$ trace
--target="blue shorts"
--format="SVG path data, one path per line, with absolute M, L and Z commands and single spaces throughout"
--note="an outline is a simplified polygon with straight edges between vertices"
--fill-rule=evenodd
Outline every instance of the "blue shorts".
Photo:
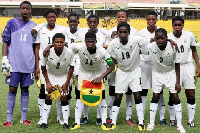
M 34 73 L 24 73 L 16 72 L 12 72 L 10 77 L 6 77 L 5 82 L 5 83 L 11 85 L 9 86 L 18 87 L 19 84 L 19 82 L 21 87 L 26 87 L 31 85 L 34 84 Z

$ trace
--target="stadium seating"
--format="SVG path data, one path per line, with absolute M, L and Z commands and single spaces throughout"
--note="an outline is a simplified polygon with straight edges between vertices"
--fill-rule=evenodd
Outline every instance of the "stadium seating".
M 200 20 L 185 20 L 184 30 L 187 30 L 193 32 L 196 37 L 197 35 L 199 39 L 200 37 Z M 138 30 L 140 30 L 147 26 L 146 20 L 144 19 L 130 19 L 129 22 L 130 25 Z M 104 28 L 108 30 L 117 25 L 117 20 L 115 19 L 111 19 L 110 22 L 106 23 L 105 22 L 103 18 L 101 18 L 99 24 L 98 28 Z M 172 31 L 172 24 L 171 20 L 164 21 L 162 20 L 158 20 L 157 23 L 158 26 L 166 29 L 168 33 Z M 13 17 L 0 17 L 1 22 L 0 29 L 0 33 L 2 33 L 8 20 L 12 18 Z M 56 23 L 60 25 L 67 26 L 68 26 L 67 22 L 67 18 L 57 18 L 57 19 Z M 88 27 L 87 24 L 87 19 L 85 18 L 80 18 L 79 20 L 80 22 L 79 27 L 83 28 Z M 46 19 L 44 18 L 35 18 L 35 17 L 31 19 L 38 24 L 42 23 L 46 23 Z

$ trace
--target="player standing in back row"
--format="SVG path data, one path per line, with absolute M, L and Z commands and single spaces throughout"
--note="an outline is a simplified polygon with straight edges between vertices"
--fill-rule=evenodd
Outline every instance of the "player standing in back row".
M 17 91 L 18 86 L 20 83 L 21 95 L 21 118 L 20 122 L 27 125 L 31 125 L 31 123 L 27 118 L 27 114 L 29 99 L 29 86 L 33 84 L 34 82 L 35 60 L 34 51 L 34 47 L 33 42 L 34 44 L 34 38 L 31 33 L 31 29 L 35 26 L 36 26 L 35 22 L 31 21 L 30 19 L 32 8 L 32 4 L 28 1 L 23 1 L 20 5 L 20 10 L 21 14 L 20 16 L 15 18 L 8 21 L 2 36 L 3 40 L 2 54 L 3 58 L 2 60 L 2 64 L 6 64 L 11 67 L 13 71 L 10 76 L 8 74 L 4 74 L 7 76 L 5 82 L 10 85 L 9 86 L 9 90 L 7 98 L 7 121 L 2 125 L 5 127 L 10 127 L 12 124 L 13 111 L 14 109 Z
M 142 86 L 142 90 L 141 94 L 144 114 L 145 115 L 146 98 L 148 93 L 148 91 L 151 87 L 152 89 L 152 62 L 150 58 L 150 55 L 147 55 L 141 54 L 140 59 L 141 57 L 140 67 L 141 65 L 141 76 Z M 138 32 L 139 36 L 141 36 L 147 38 L 154 38 L 155 34 L 155 31 L 161 27 L 156 26 L 157 18 L 157 14 L 155 11 L 151 11 L 146 14 L 147 27 L 143 29 Z M 160 99 L 158 103 L 160 115 L 160 124 L 162 125 L 166 125 L 165 112 L 165 103 L 163 93 L 163 91 L 161 91 L 160 95 Z
M 173 32 L 169 33 L 168 37 L 176 42 L 179 48 L 178 54 L 180 58 L 180 69 L 181 73 L 180 78 L 180 85 L 184 87 L 187 100 L 188 116 L 188 123 L 189 127 L 195 127 L 194 122 L 195 109 L 196 105 L 195 100 L 195 74 L 195 66 L 194 68 L 192 57 L 195 61 L 196 67 L 196 74 L 200 75 L 200 69 L 199 60 L 196 48 L 195 38 L 192 32 L 186 31 L 183 30 L 184 24 L 184 20 L 183 18 L 179 16 L 175 16 L 172 20 L 172 24 Z M 171 104 L 171 108 L 169 109 L 170 115 L 170 125 L 172 125 L 173 127 L 175 120 L 175 114 L 174 110 L 173 103 L 170 96 L 169 104 L 170 103 Z

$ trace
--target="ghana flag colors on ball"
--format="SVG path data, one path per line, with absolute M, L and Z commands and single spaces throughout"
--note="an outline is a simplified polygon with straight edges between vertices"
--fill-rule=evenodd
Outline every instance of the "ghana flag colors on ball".
M 84 104 L 88 105 L 89 106 L 95 106 L 99 104 L 102 98 L 102 92 L 103 86 L 103 82 L 98 83 L 100 84 L 95 84 L 91 82 L 93 81 L 83 80 L 81 84 L 81 87 L 80 98 Z

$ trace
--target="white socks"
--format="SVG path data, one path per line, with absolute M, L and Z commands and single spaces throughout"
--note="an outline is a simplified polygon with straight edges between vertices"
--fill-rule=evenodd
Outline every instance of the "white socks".
M 155 125 L 155 118 L 158 105 L 158 103 L 150 103 L 150 123 L 151 125 Z
M 42 99 L 38 98 L 38 104 L 40 113 L 40 117 L 42 117 L 43 113 L 41 112 L 43 112 L 43 108 L 45 103 L 45 99 Z
M 132 93 L 131 95 L 126 95 L 126 120 L 127 120 L 131 119 L 132 113 L 133 97 Z
M 160 100 L 158 102 L 159 111 L 160 115 L 160 120 L 165 119 L 165 103 L 163 94 L 160 94 Z
M 47 124 L 47 120 L 49 116 L 50 108 L 51 110 L 51 105 L 44 104 L 43 111 L 42 119 L 44 120 L 41 122 Z

